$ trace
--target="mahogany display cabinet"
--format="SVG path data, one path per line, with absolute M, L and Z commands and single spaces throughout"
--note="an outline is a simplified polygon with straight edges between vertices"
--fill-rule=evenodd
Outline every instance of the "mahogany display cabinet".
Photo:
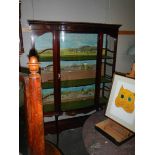
M 65 111 L 65 115 L 74 116 L 80 113 L 86 114 L 94 110 L 100 110 L 107 103 L 111 87 L 112 78 L 115 71 L 117 49 L 118 35 L 119 27 L 122 25 L 109 24 L 91 23 L 69 22 L 43 21 L 33 20 L 29 20 L 28 22 L 31 28 L 31 34 L 32 48 L 36 48 L 35 49 L 39 58 L 40 66 L 40 71 L 42 82 L 42 92 L 43 106 L 44 116 L 50 116 L 55 115 L 57 121 L 59 116 L 61 116 Z M 83 123 L 88 116 L 82 116 L 58 121 L 59 131 L 70 128 L 76 127 L 83 124 Z M 52 128 L 54 129 L 49 122 L 45 124 L 45 131 L 50 132 Z

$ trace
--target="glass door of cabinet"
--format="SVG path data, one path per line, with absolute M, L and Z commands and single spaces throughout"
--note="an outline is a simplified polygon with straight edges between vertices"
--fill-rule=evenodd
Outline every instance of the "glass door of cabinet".
M 60 61 L 61 83 L 61 110 L 64 111 L 83 108 L 90 107 L 94 105 L 95 89 L 96 66 L 97 46 L 97 34 L 71 33 L 67 33 L 62 31 L 60 34 Z
M 43 33 L 42 35 L 35 37 L 34 44 L 35 42 L 35 49 L 37 50 L 39 58 L 40 66 L 41 70 L 41 74 L 42 90 L 42 94 L 43 106 L 44 112 L 49 112 L 54 111 L 54 94 L 53 79 L 54 75 L 53 77 L 53 36 L 52 32 L 46 32 L 48 33 Z

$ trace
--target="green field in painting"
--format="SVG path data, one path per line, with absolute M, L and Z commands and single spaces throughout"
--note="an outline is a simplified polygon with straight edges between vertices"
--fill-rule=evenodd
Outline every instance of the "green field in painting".
M 63 103 L 62 101 L 61 105 L 61 109 L 62 111 L 66 111 L 78 109 L 90 107 L 94 106 L 94 99 L 89 99 L 85 100 L 81 100 L 77 101 L 65 102 Z M 48 104 L 43 106 L 44 112 L 49 112 L 54 111 L 54 104 Z M 107 98 L 103 97 L 101 97 L 100 100 L 100 104 L 102 105 L 106 105 L 107 101 Z
M 90 60 L 96 60 L 97 52 L 98 51 L 92 50 L 88 51 L 87 49 L 87 51 L 83 51 L 73 50 L 69 48 L 65 49 L 61 49 L 60 54 L 61 60 L 68 61 L 75 61 Z M 52 50 L 46 50 L 46 51 L 42 53 L 42 51 L 38 51 L 39 59 L 39 61 L 44 62 L 48 61 L 52 61 L 53 59 L 53 54 Z M 113 57 L 109 56 L 104 56 L 104 51 L 103 54 L 102 58 L 112 59 L 111 58 Z
M 60 50 L 60 54 L 61 60 L 69 61 L 72 60 L 72 61 L 77 60 L 75 61 L 82 60 L 95 60 L 96 58 L 97 52 L 95 47 L 91 47 L 87 46 L 89 47 L 73 48 L 75 49 L 71 48 L 67 48 L 63 49 Z M 39 60 L 43 62 L 44 61 L 51 61 L 53 58 L 53 54 L 52 50 L 48 50 L 50 49 L 47 50 L 43 52 L 42 51 L 38 51 L 39 59 Z

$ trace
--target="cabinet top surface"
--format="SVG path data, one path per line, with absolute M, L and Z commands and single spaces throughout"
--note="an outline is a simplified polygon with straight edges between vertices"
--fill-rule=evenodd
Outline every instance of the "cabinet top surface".
M 81 26 L 85 26 L 100 27 L 105 27 L 103 28 L 109 27 L 118 28 L 122 25 L 118 24 L 112 24 L 98 23 L 81 22 L 76 22 L 62 21 L 50 21 L 36 20 L 28 20 L 29 25 L 41 25 L 39 24 L 44 25 L 74 25 L 72 26 L 76 25 Z

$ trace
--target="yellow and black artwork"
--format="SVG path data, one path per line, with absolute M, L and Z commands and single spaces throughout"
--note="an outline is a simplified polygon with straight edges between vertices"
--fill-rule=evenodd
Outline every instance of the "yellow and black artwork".
M 129 90 L 124 88 L 123 85 L 122 85 L 119 91 L 118 95 L 115 100 L 115 105 L 118 107 L 124 108 L 122 109 L 128 113 L 132 113 L 134 111 L 135 107 L 134 103 L 135 101 L 135 93 Z

